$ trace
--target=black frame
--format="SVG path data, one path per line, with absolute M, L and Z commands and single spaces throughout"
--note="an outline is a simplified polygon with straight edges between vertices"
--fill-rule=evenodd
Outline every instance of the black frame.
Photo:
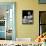
M 33 24 L 34 19 L 33 21 L 34 18 L 33 17 L 33 10 L 22 10 L 22 24 Z M 28 23 L 23 23 L 23 19 L 25 15 L 26 12 L 26 16 L 28 16 L 27 13 L 30 12 L 32 16 L 32 20 L 31 18 L 32 22 Z M 24 12 L 25 12 L 25 13 L 24 14 Z
M 46 12 L 46 11 L 39 11 L 39 37 L 41 32 L 40 31 L 40 25 L 46 25 L 46 24 L 40 24 L 40 13 L 45 12 Z

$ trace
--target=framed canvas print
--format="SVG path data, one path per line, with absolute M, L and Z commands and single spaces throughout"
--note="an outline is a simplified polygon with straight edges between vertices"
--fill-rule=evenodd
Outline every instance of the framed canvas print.
M 15 2 L 0 2 L 0 40 L 15 40 L 15 6 L 16 8 Z
M 33 10 L 23 10 L 22 13 L 22 24 L 33 24 Z
M 42 4 L 46 4 L 46 0 L 39 0 L 39 3 Z

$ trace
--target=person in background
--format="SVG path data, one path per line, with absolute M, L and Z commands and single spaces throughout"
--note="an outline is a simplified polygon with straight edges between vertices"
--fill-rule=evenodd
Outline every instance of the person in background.
M 43 37 L 45 36 L 41 35 L 37 37 L 35 41 L 38 42 L 42 42 L 42 38 L 45 38 Z

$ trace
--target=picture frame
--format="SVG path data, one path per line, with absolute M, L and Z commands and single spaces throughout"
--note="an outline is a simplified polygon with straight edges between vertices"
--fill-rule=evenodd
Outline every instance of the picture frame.
M 33 10 L 22 10 L 22 24 L 33 24 Z
M 39 35 L 40 35 L 46 32 L 46 11 L 39 11 Z
M 39 2 L 38 0 L 39 4 L 46 4 L 46 0 L 39 0 Z

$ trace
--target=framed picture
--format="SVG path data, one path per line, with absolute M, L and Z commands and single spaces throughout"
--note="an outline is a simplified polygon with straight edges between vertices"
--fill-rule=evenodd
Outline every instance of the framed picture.
M 46 0 L 39 0 L 39 3 L 42 4 L 46 4 Z
M 22 24 L 33 24 L 33 10 L 23 10 L 22 13 Z
M 46 32 L 46 11 L 39 11 L 39 35 L 40 35 Z

